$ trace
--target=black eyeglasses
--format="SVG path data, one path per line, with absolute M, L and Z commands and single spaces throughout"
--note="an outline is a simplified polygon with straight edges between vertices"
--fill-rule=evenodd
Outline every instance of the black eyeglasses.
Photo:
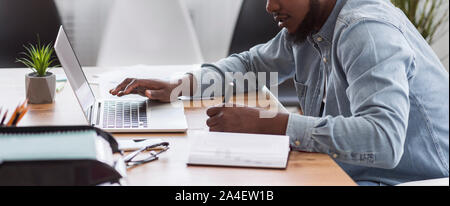
M 169 143 L 167 142 L 163 142 L 161 143 L 160 143 L 144 147 L 136 151 L 135 151 L 124 157 L 124 161 L 126 164 L 128 168 L 140 165 L 157 160 L 159 155 L 169 149 Z M 148 157 L 141 160 L 132 160 L 140 154 L 144 152 L 145 151 L 149 151 L 148 153 Z M 158 148 L 158 151 L 155 151 L 156 148 Z

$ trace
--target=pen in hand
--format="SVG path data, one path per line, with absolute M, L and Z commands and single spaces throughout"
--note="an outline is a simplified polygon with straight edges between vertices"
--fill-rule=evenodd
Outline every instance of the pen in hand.
M 226 85 L 225 90 L 225 95 L 223 101 L 224 106 L 225 104 L 229 103 L 229 102 L 232 97 L 234 93 L 234 84 L 235 83 L 231 82 L 230 83 Z

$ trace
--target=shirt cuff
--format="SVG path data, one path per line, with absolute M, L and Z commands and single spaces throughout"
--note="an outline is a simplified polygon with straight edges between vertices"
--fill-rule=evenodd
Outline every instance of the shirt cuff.
M 286 132 L 286 135 L 290 137 L 290 144 L 293 149 L 299 151 L 312 152 L 314 151 L 313 144 L 312 132 L 314 125 L 318 122 L 319 118 L 304 116 L 296 114 L 290 114 Z

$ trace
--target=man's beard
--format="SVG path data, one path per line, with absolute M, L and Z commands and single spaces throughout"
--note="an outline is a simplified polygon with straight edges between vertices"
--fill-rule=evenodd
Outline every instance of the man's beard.
M 318 32 L 316 28 L 317 23 L 320 10 L 320 5 L 319 0 L 310 0 L 310 8 L 305 18 L 301 24 L 300 25 L 298 29 L 295 33 L 295 34 L 290 35 L 295 39 L 295 41 L 300 43 L 304 43 L 308 37 L 309 36 L 313 34 Z

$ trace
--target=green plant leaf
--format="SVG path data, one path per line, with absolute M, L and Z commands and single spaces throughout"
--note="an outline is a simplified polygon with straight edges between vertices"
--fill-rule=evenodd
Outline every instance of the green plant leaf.
M 26 52 L 18 53 L 25 56 L 24 58 L 20 58 L 16 59 L 16 61 L 23 64 L 35 72 L 40 76 L 46 76 L 47 72 L 56 61 L 57 60 L 55 56 L 53 56 L 54 51 L 52 43 L 46 44 L 41 44 L 40 40 L 38 35 L 38 42 L 36 46 L 30 43 L 28 47 L 24 45 Z
M 408 18 L 421 34 L 423 38 L 427 40 L 429 44 L 432 44 L 437 30 L 440 26 L 448 20 L 448 11 L 441 12 L 441 9 L 446 9 L 444 6 L 447 0 L 390 0 L 393 4 L 403 11 Z

